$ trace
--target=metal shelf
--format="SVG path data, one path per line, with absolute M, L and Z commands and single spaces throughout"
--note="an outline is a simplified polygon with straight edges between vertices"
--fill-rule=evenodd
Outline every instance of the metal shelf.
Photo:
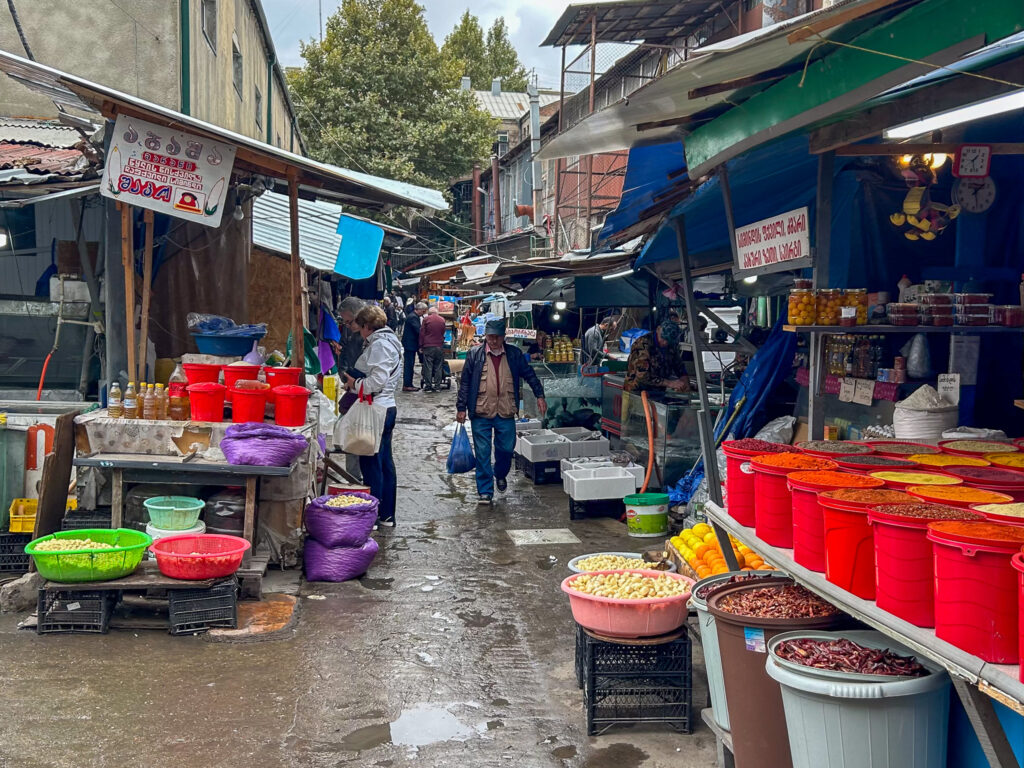
M 1024 333 L 1024 328 L 993 325 L 979 326 L 906 326 L 884 325 L 862 325 L 849 327 L 834 325 L 823 326 L 819 325 L 809 326 L 784 325 L 783 329 L 789 332 L 815 334 L 837 333 L 856 334 L 907 333 L 911 334 L 922 333 L 1013 333 L 1020 334 Z
M 859 598 L 826 580 L 824 574 L 809 570 L 794 562 L 792 550 L 773 547 L 759 539 L 753 529 L 741 525 L 731 518 L 725 510 L 712 502 L 707 502 L 704 508 L 708 516 L 737 539 L 753 549 L 767 561 L 792 576 L 795 580 L 854 617 L 939 664 L 953 674 L 976 686 L 984 693 L 1024 715 L 1024 684 L 1018 680 L 1019 667 L 1015 665 L 999 665 L 988 663 L 936 637 L 934 630 L 915 626 L 877 607 L 874 602 Z

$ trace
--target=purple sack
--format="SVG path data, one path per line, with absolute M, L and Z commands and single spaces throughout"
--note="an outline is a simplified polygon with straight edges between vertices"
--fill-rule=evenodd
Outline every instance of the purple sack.
M 368 569 L 379 549 L 377 542 L 370 537 L 361 547 L 340 547 L 330 548 L 324 546 L 312 538 L 307 538 L 304 547 L 304 562 L 307 581 L 343 582 L 363 575 Z
M 235 465 L 270 466 L 287 467 L 308 448 L 308 439 L 286 428 L 275 425 L 262 423 L 244 423 L 230 425 L 225 431 L 225 436 L 221 441 L 220 446 L 228 462 Z
M 367 540 L 377 519 L 378 500 L 369 494 L 358 492 L 348 492 L 344 495 L 356 496 L 367 501 L 363 503 L 346 507 L 331 507 L 326 504 L 333 496 L 325 496 L 312 500 L 306 507 L 304 519 L 307 533 L 325 547 L 358 547 L 363 545 Z

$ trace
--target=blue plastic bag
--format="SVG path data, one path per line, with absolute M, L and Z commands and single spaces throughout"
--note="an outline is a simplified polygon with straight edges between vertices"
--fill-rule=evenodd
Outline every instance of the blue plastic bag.
M 447 461 L 447 473 L 452 474 L 466 473 L 474 470 L 476 466 L 475 455 L 468 436 L 465 426 L 460 424 L 453 437 Z

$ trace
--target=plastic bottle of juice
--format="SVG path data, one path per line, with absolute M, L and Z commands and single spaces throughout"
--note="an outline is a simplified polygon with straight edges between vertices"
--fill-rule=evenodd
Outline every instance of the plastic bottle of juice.
M 128 383 L 124 393 L 123 404 L 123 414 L 125 419 L 135 419 L 139 418 L 138 409 L 138 398 L 134 381 Z
M 155 385 L 155 394 L 157 405 L 157 419 L 162 420 L 166 420 L 168 417 L 169 405 L 169 400 L 163 385 L 159 383 Z
M 117 418 L 119 419 L 124 417 L 124 409 L 123 398 L 119 383 L 115 381 L 112 384 L 108 396 L 108 416 L 111 418 Z
M 144 420 L 157 420 L 159 404 L 155 390 L 152 383 L 143 386 L 146 386 L 145 396 L 142 402 L 142 412 Z
M 168 415 L 170 419 L 178 421 L 186 421 L 190 419 L 190 405 L 187 390 L 188 381 L 180 362 L 175 368 L 169 379 L 167 391 L 168 399 Z

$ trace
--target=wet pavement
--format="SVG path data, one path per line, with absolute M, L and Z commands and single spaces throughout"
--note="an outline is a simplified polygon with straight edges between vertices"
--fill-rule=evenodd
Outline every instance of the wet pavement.
M 229 768 L 371 766 L 390 768 L 449 766 L 539 768 L 710 768 L 715 765 L 714 738 L 698 719 L 694 735 L 681 735 L 661 726 L 619 728 L 595 739 L 586 736 L 581 693 L 574 682 L 572 626 L 568 604 L 559 587 L 568 559 L 583 552 L 636 549 L 618 522 L 607 520 L 568 521 L 568 503 L 559 486 L 536 486 L 517 474 L 492 508 L 478 508 L 472 475 L 447 476 L 443 467 L 449 441 L 440 430 L 453 420 L 454 391 L 436 394 L 409 393 L 400 400 L 395 447 L 399 476 L 398 528 L 378 535 L 381 551 L 366 577 L 347 584 L 303 583 L 298 621 L 285 639 L 246 644 L 218 643 L 151 632 L 116 631 L 104 636 L 39 636 L 15 627 L 23 616 L 1 615 L 3 717 L 0 721 L 0 765 L 21 768 L 193 764 Z M 583 543 L 514 545 L 507 530 L 569 528 Z M 694 713 L 707 701 L 698 648 L 695 653 Z

